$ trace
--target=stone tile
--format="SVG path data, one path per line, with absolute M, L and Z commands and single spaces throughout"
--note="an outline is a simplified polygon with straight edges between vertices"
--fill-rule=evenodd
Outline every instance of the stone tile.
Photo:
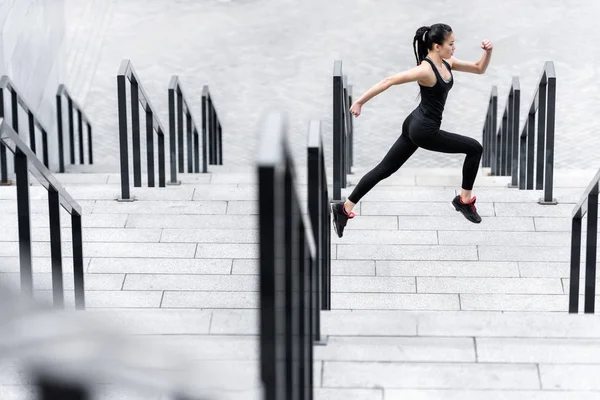
M 86 308 L 158 308 L 161 302 L 162 292 L 158 291 L 90 291 L 86 293 Z M 52 291 L 37 291 L 34 296 L 37 301 L 48 304 L 52 301 Z M 66 290 L 65 295 L 65 306 L 70 308 L 74 307 L 74 293 Z
M 571 232 L 572 226 L 572 222 L 571 218 L 562 218 L 554 217 L 556 218 L 535 217 L 534 220 L 535 226 L 535 230 L 541 232 L 547 231 L 548 232 Z
M 347 336 L 414 336 L 417 332 L 417 319 L 413 312 L 385 311 L 371 310 L 365 311 L 329 310 L 331 311 L 321 313 L 321 331 L 324 335 Z
M 127 223 L 127 227 L 138 228 L 170 228 L 189 229 L 214 228 L 218 226 L 221 229 L 258 229 L 258 222 L 256 216 L 210 215 L 157 215 L 149 216 L 133 214 L 129 216 Z
M 194 193 L 193 200 L 198 201 L 212 200 L 213 201 L 219 200 L 226 201 L 231 201 L 235 200 L 240 201 L 258 201 L 258 192 L 256 188 L 233 188 L 226 186 L 221 187 L 210 185 L 204 190 L 197 189 Z
M 255 334 L 259 334 L 259 310 L 255 309 L 251 309 L 247 310 L 216 310 L 212 311 L 212 316 L 210 328 L 210 334 L 221 335 L 236 335 L 245 334 L 250 335 Z
M 477 251 L 475 247 L 471 246 L 422 246 L 400 245 L 347 245 L 337 244 L 337 259 L 371 259 L 378 260 L 477 260 Z
M 260 336 L 241 336 L 191 335 L 172 335 L 168 336 L 160 335 L 161 336 L 143 337 L 143 344 L 150 346 L 154 343 L 161 345 L 172 347 L 175 351 L 182 353 L 186 353 L 187 357 L 196 360 L 260 360 Z
M 446 217 L 418 216 L 407 216 L 399 217 L 399 230 L 422 230 L 453 231 L 497 231 L 520 232 L 530 232 L 535 230 L 532 218 L 502 217 L 490 217 L 485 219 L 479 224 L 474 224 L 468 221 L 461 215 L 452 210 Z M 352 226 L 349 222 L 348 226 Z
M 342 276 L 333 276 L 331 279 L 331 291 L 337 293 L 416 293 L 415 279 L 406 277 L 395 278 L 385 277 L 368 277 L 362 276 L 358 277 Z
M 362 216 L 359 218 L 357 217 L 349 221 L 344 231 L 344 235 L 355 230 L 398 230 L 398 218 L 395 216 Z M 332 226 L 332 242 L 335 234 Z
M 172 229 L 164 229 L 162 233 L 161 242 L 175 242 L 182 243 L 186 242 L 203 243 L 258 243 L 258 230 L 254 229 Z
M 596 339 L 551 339 L 529 338 L 476 338 L 478 361 L 494 363 L 528 363 L 551 364 L 599 364 L 600 340 Z
M 122 274 L 85 274 L 84 279 L 85 291 L 99 291 L 121 290 L 126 276 Z M 34 288 L 37 290 L 52 290 L 52 275 L 49 273 L 36 273 L 33 278 L 34 282 Z M 70 291 L 74 290 L 74 277 L 73 273 L 64 272 L 72 270 L 69 265 L 63 265 L 63 288 Z M 2 273 L 0 276 L 0 284 L 6 284 L 13 285 L 17 287 L 20 285 L 20 274 L 16 273 Z
M 567 392 L 562 391 L 540 390 L 441 390 L 429 389 L 425 390 L 395 389 L 390 389 L 385 391 L 385 400 L 401 400 L 405 399 L 418 400 L 503 400 L 508 398 L 516 400 L 562 400 L 566 399 L 573 400 L 593 400 L 598 393 L 592 392 L 575 392 L 573 391 Z
M 253 259 L 259 258 L 259 248 L 257 244 L 210 244 L 198 243 L 195 258 L 255 258 Z
M 343 238 L 338 238 L 337 235 L 332 235 L 332 244 L 378 244 L 382 245 L 387 244 L 438 244 L 438 239 L 435 231 L 398 231 L 397 229 L 387 230 L 345 230 Z
M 366 202 L 362 205 L 362 216 L 373 215 L 388 215 L 411 216 L 447 216 L 456 211 L 449 201 L 441 202 L 428 202 L 430 201 L 419 202 L 417 208 L 414 202 L 397 202 L 391 201 L 381 202 L 372 201 Z M 492 203 L 482 203 L 478 208 L 478 213 L 483 217 L 494 216 L 494 208 Z
M 518 263 L 521 276 L 526 277 L 569 277 L 569 263 L 547 262 L 527 262 L 523 261 Z
M 401 361 L 408 362 L 475 362 L 475 346 L 472 338 L 438 338 L 406 337 L 345 337 L 329 336 L 327 340 L 327 346 L 315 346 L 315 359 L 327 361 L 362 361 L 395 362 Z
M 354 389 L 320 388 L 315 388 L 315 400 L 335 400 L 339 399 L 352 400 L 383 400 L 384 398 L 383 389 Z
M 130 334 L 175 335 L 204 334 L 208 334 L 211 321 L 211 312 L 201 310 L 149 309 L 135 309 L 117 308 L 108 310 L 95 310 L 89 311 L 93 316 L 101 320 L 111 324 L 117 329 L 125 331 Z
M 92 214 L 82 216 L 82 228 L 121 228 L 126 227 L 127 215 Z M 31 218 L 31 227 L 49 227 L 49 220 L 47 215 L 34 214 Z M 63 213 L 61 216 L 61 226 L 71 228 L 71 218 L 66 218 Z
M 185 275 L 181 274 L 175 275 L 149 274 L 128 274 L 123 285 L 123 290 L 155 290 L 184 291 L 220 291 L 243 292 L 255 292 L 260 291 L 258 277 L 252 277 L 236 275 Z
M 153 201 L 117 202 L 97 201 L 94 206 L 93 213 L 110 214 L 150 214 L 154 215 L 159 214 L 173 214 L 182 215 L 189 214 L 193 215 L 220 214 L 225 214 L 227 203 L 223 201 L 218 202 L 168 201 L 162 201 L 157 200 Z
M 376 260 L 376 270 L 377 276 L 440 276 L 467 277 L 471 276 L 492 277 L 519 277 L 519 272 L 517 262 L 498 262 L 476 261 L 384 261 Z
M 448 311 L 443 313 L 427 312 L 419 312 L 418 317 L 419 335 L 428 336 L 441 336 L 445 337 L 452 336 L 490 337 L 553 338 L 597 338 L 600 333 L 600 318 L 593 317 L 589 319 L 589 315 L 576 315 L 559 312 L 514 313 L 499 311 L 464 311 L 456 312 Z
M 375 261 L 365 260 L 331 260 L 331 271 L 332 275 L 337 276 L 371 276 L 375 275 Z
M 167 258 L 127 258 L 93 258 L 88 269 L 88 273 L 112 273 L 143 274 L 229 274 L 231 270 L 232 259 L 189 259 Z
M 125 257 L 158 258 L 193 258 L 196 250 L 196 244 L 164 243 L 128 243 L 122 242 L 120 243 L 86 243 L 83 248 L 84 256 L 89 257 Z M 68 254 L 72 251 L 70 243 L 63 243 L 63 251 Z M 50 255 L 48 250 L 44 255 Z
M 459 304 L 458 295 L 445 294 L 388 294 L 368 293 L 352 294 L 342 293 L 332 296 L 332 309 L 341 310 L 446 310 L 459 310 Z
M 498 216 L 513 217 L 551 217 L 570 218 L 575 205 L 570 203 L 562 204 L 564 203 L 549 206 L 536 203 L 506 203 L 498 202 L 494 204 L 497 217 Z
M 553 278 L 476 278 L 417 277 L 417 293 L 478 293 L 482 294 L 487 293 L 514 294 L 563 294 L 563 291 L 560 279 Z
M 564 262 L 570 260 L 570 247 L 553 247 L 531 246 L 524 247 L 502 246 L 488 246 L 482 245 L 478 247 L 479 259 L 487 261 L 531 261 Z
M 550 390 L 592 390 L 596 391 L 600 390 L 600 384 L 596 378 L 600 370 L 600 365 L 540 365 L 539 369 L 542 388 Z
M 0 272 L 5 273 L 15 273 L 20 271 L 20 262 L 18 257 L 0 257 Z M 32 259 L 32 266 L 34 273 L 51 273 L 51 257 L 38 257 L 34 255 Z M 72 268 L 73 264 L 73 259 L 69 257 L 65 257 L 66 253 L 63 252 L 63 268 Z M 84 258 L 83 263 L 85 270 L 90 262 L 90 258 Z
M 518 311 L 557 311 L 566 312 L 568 309 L 568 299 L 566 295 L 534 295 L 530 294 L 526 295 L 520 294 L 460 294 L 461 310 Z
M 526 248 L 530 246 L 553 246 L 560 247 L 570 244 L 570 234 L 565 232 L 564 233 L 544 232 L 502 232 L 484 231 L 480 232 L 438 231 L 439 239 L 439 244 L 446 245 L 487 245 L 492 244 L 496 246 L 520 246 Z
M 330 387 L 374 387 L 397 388 L 478 389 L 539 389 L 539 381 L 536 365 L 520 364 L 515 365 L 501 364 L 432 363 L 385 363 L 363 362 L 325 362 L 323 384 Z
M 184 292 L 166 291 L 164 297 L 162 304 L 162 308 L 208 308 L 221 309 L 236 308 L 240 309 L 255 308 L 259 308 L 259 298 L 258 293 L 254 292 L 197 292 L 188 291 Z

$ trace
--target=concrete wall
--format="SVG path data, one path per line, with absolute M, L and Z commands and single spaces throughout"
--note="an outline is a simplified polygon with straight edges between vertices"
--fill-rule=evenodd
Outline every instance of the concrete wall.
M 51 171 L 57 169 L 57 146 L 55 122 L 55 93 L 59 84 L 63 82 L 65 75 L 66 42 L 65 37 L 65 0 L 0 0 L 0 74 L 9 76 L 15 84 L 28 104 L 48 130 L 48 138 Z M 20 120 L 21 131 L 27 126 L 25 116 L 21 113 Z

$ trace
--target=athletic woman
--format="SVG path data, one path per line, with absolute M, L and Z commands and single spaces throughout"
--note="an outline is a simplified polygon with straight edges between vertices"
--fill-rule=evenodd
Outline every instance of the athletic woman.
M 418 28 L 413 43 L 417 65 L 413 68 L 388 77 L 373 86 L 351 105 L 350 111 L 355 117 L 359 117 L 363 104 L 392 86 L 417 81 L 420 88 L 421 102 L 403 122 L 401 135 L 394 144 L 380 163 L 363 177 L 345 202 L 336 202 L 331 205 L 336 233 L 342 238 L 347 221 L 355 216 L 352 211 L 355 206 L 377 183 L 393 174 L 402 166 L 419 147 L 432 151 L 447 153 L 462 153 L 466 155 L 462 170 L 462 182 L 461 193 L 452 200 L 453 207 L 473 223 L 480 223 L 481 219 L 475 206 L 476 197 L 472 196 L 473 185 L 478 171 L 483 148 L 480 143 L 472 138 L 444 131 L 440 129 L 445 104 L 448 94 L 454 83 L 452 71 L 460 71 L 483 75 L 489 65 L 493 47 L 489 40 L 484 40 L 481 46 L 485 53 L 478 62 L 461 61 L 453 56 L 455 48 L 453 31 L 450 26 L 441 23 Z

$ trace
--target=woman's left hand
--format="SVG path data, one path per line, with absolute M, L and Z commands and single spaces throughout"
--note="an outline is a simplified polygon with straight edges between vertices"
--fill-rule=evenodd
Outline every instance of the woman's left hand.
M 493 45 L 491 41 L 489 40 L 483 40 L 482 43 L 481 47 L 486 51 L 490 51 L 493 49 Z

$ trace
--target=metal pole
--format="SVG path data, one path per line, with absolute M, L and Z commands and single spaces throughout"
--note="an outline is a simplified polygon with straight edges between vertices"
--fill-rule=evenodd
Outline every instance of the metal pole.
M 170 184 L 178 184 L 177 177 L 177 155 L 176 144 L 175 105 L 175 94 L 173 88 L 168 88 L 168 101 L 169 123 L 169 136 L 170 158 Z
M 124 75 L 117 75 L 118 107 L 119 129 L 120 157 L 121 197 L 122 200 L 130 200 L 129 175 L 128 150 L 127 123 L 126 92 L 126 84 Z
M 18 221 L 19 237 L 19 255 L 20 263 L 21 285 L 22 291 L 29 296 L 33 295 L 33 284 L 32 261 L 30 207 L 28 162 L 27 157 L 18 147 L 14 155 L 15 159 L 15 168 L 17 196 Z
M 61 239 L 60 204 L 59 193 L 54 187 L 50 186 L 48 190 L 49 223 L 50 229 L 51 261 L 52 259 L 52 286 L 54 306 L 57 308 L 64 308 L 64 289 L 63 280 L 62 257 Z
M 74 288 L 75 292 L 75 305 L 76 309 L 81 310 L 85 309 L 85 292 L 84 277 L 82 231 L 81 215 L 77 214 L 73 212 L 71 215 L 72 235 L 73 253 Z
M 588 197 L 587 227 L 586 254 L 586 266 L 585 285 L 584 308 L 584 313 L 594 313 L 595 307 L 596 271 L 597 244 L 598 214 L 598 184 L 597 182 L 594 188 Z
M 134 187 L 142 187 L 141 166 L 141 149 L 140 136 L 139 97 L 139 86 L 133 75 L 131 78 L 131 107 L 132 121 L 131 125 L 132 131 L 132 140 L 133 162 Z
M 581 245 L 581 240 L 582 220 L 581 216 L 577 216 L 572 219 L 571 244 L 570 273 L 569 306 L 569 313 L 578 313 L 579 296 L 580 288 L 580 267 Z
M 155 185 L 154 155 L 154 139 L 153 118 L 153 114 L 149 107 L 146 111 L 146 149 L 147 165 L 148 183 L 148 187 L 154 187 Z
M 78 123 L 79 145 L 79 152 L 80 164 L 83 165 L 84 163 L 84 140 L 83 127 L 82 112 L 79 108 L 77 111 L 78 117 Z
M 544 188 L 544 194 L 543 203 L 548 204 L 557 204 L 556 200 L 553 197 L 553 181 L 554 159 L 555 128 L 556 78 L 552 77 L 548 77 L 548 97 L 547 120 L 546 132 L 547 136 L 546 147 L 546 155 L 545 166 L 546 170 Z

